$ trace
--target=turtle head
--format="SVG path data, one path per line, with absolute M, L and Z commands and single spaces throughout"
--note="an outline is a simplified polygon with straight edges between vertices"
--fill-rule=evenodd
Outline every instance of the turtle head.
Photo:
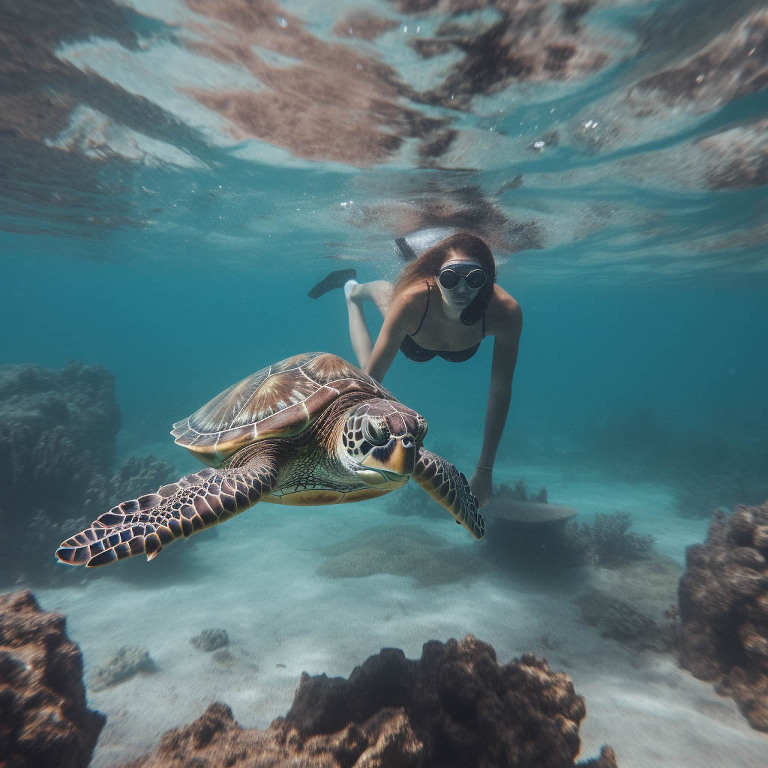
M 347 414 L 341 437 L 343 451 L 352 463 L 355 474 L 368 485 L 378 486 L 392 483 L 394 488 L 403 484 L 414 470 L 418 451 L 427 432 L 427 422 L 421 415 L 395 401 L 375 399 L 351 409 Z

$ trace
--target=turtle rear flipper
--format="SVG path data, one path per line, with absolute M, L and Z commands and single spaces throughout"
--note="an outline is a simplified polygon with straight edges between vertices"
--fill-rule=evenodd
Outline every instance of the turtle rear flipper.
M 452 514 L 458 524 L 463 525 L 476 540 L 484 536 L 484 519 L 478 511 L 478 504 L 466 478 L 454 465 L 441 457 L 422 448 L 419 454 L 412 476 L 432 497 Z
M 95 520 L 90 527 L 64 541 L 55 553 L 61 562 L 71 565 L 99 566 L 145 552 L 148 560 L 153 559 L 165 545 L 178 538 L 190 536 L 200 530 L 223 522 L 253 505 L 270 493 L 276 483 L 277 471 L 272 464 L 235 468 L 205 469 L 182 478 L 178 482 L 161 487 L 157 492 L 121 503 Z

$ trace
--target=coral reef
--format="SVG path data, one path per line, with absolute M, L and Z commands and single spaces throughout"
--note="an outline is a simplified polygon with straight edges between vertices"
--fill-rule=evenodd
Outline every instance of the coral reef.
M 514 488 L 508 484 L 503 483 L 494 489 L 494 496 L 502 496 L 522 501 L 530 501 L 542 503 L 547 503 L 548 500 L 546 487 L 543 486 L 536 494 L 532 495 L 528 491 L 525 479 L 519 479 L 515 484 Z
M 110 465 L 114 455 L 116 437 L 119 427 L 119 411 L 114 395 L 114 378 L 102 367 L 72 363 L 62 369 L 53 370 L 34 365 L 13 365 L 0 368 L 0 419 L 7 429 L 12 445 L 3 447 L 10 452 L 10 461 L 4 464 L 5 479 L 9 473 L 20 474 L 19 481 L 35 481 L 32 473 L 35 469 L 24 452 L 36 451 L 35 458 L 48 459 L 57 450 L 56 442 L 61 436 L 52 437 L 48 443 L 42 441 L 42 436 L 58 427 L 65 429 L 67 439 L 79 450 L 87 449 L 91 464 L 96 470 L 105 471 Z M 66 466 L 61 469 L 67 472 L 70 467 Z
M 483 564 L 472 554 L 416 526 L 372 527 L 347 540 L 335 543 L 320 550 L 328 559 L 318 567 L 318 575 L 336 578 L 357 578 L 384 573 L 412 577 L 420 587 L 464 581 L 469 573 L 477 573 Z
M 676 636 L 677 594 L 678 584 L 684 569 L 674 559 L 654 551 L 648 558 L 625 561 L 618 567 L 600 567 L 590 568 L 584 579 L 587 592 L 575 602 L 581 607 L 583 621 L 597 628 L 603 636 L 611 637 L 633 649 L 666 652 L 672 651 Z
M 689 547 L 686 554 L 686 571 L 679 583 L 679 658 L 681 665 L 698 678 L 715 683 L 719 693 L 733 697 L 753 728 L 768 732 L 768 503 L 758 507 L 741 506 L 729 517 L 718 511 L 713 516 L 706 541 Z
M 56 539 L 56 522 L 65 523 L 66 518 L 83 516 L 83 503 L 93 476 L 108 472 L 112 460 L 119 423 L 119 413 L 114 394 L 114 378 L 102 368 L 71 363 L 62 370 L 54 371 L 32 365 L 7 366 L 0 369 L 0 428 L 5 437 L 0 446 L 0 515 L 6 535 L 0 545 L 0 560 L 3 570 L 14 576 L 36 570 L 36 561 L 42 559 L 50 567 L 50 553 Z M 44 554 L 40 551 L 48 539 Z
M 211 658 L 217 663 L 226 667 L 231 667 L 237 664 L 237 658 L 227 649 L 220 649 L 212 652 Z
M 97 691 L 114 686 L 128 679 L 141 672 L 152 673 L 156 667 L 147 650 L 136 646 L 122 646 L 107 662 L 96 669 L 90 682 L 91 689 Z
M 206 652 L 212 652 L 225 647 L 229 644 L 229 639 L 226 630 L 218 628 L 206 628 L 198 635 L 190 639 L 190 643 L 199 650 Z
M 600 590 L 593 590 L 581 596 L 576 602 L 581 609 L 583 622 L 595 626 L 603 637 L 609 637 L 637 650 L 650 650 L 662 652 L 671 650 L 674 642 L 673 626 L 669 623 L 660 626 L 653 618 L 626 601 L 608 594 Z
M 573 765 L 580 748 L 579 727 L 586 713 L 584 700 L 575 693 L 572 682 L 565 674 L 552 672 L 545 661 L 529 654 L 502 666 L 498 664 L 493 648 L 470 635 L 460 641 L 425 643 L 420 661 L 408 660 L 400 649 L 385 649 L 352 671 L 349 679 L 302 675 L 292 706 L 284 718 L 278 718 L 264 731 L 242 729 L 234 720 L 231 710 L 225 704 L 215 703 L 193 724 L 165 733 L 155 753 L 128 764 L 125 768 L 176 768 L 199 764 L 211 768 L 276 768 L 290 764 L 313 768 L 340 768 L 353 765 L 374 768 L 496 768 L 566 768 Z M 594 768 L 616 767 L 614 752 L 606 746 L 599 759 L 582 764 Z
M 653 536 L 627 532 L 632 523 L 631 514 L 623 512 L 617 512 L 610 515 L 596 514 L 593 525 L 585 524 L 574 524 L 567 530 L 567 534 L 585 562 L 606 567 L 616 567 L 628 560 L 643 558 L 650 556 L 655 538 Z
M 8 595 L 0 595 L 0 764 L 10 766 L 55 766 L 59 768 L 83 768 L 88 765 L 99 734 L 107 719 L 103 715 L 87 708 L 85 691 L 82 681 L 82 659 L 78 647 L 67 638 L 64 617 L 59 614 L 42 612 L 31 592 L 23 591 Z
M 5 534 L 0 542 L 0 581 L 37 580 L 49 576 L 55 567 L 52 551 L 73 527 L 82 527 L 115 502 L 158 487 L 171 479 L 175 472 L 170 464 L 149 457 L 130 459 L 113 475 L 112 468 L 120 419 L 114 388 L 114 378 L 103 367 L 72 363 L 59 370 L 50 370 L 33 364 L 0 367 L 0 428 L 5 438 L 0 445 L 0 518 Z
M 577 515 L 576 510 L 548 503 L 546 487 L 542 487 L 536 495 L 529 494 L 525 481 L 521 479 L 513 486 L 504 483 L 496 487 L 489 503 L 484 509 L 489 531 L 487 547 L 489 553 L 502 567 L 536 574 L 538 578 L 559 578 L 565 574 L 567 569 L 582 562 L 566 532 L 568 520 Z

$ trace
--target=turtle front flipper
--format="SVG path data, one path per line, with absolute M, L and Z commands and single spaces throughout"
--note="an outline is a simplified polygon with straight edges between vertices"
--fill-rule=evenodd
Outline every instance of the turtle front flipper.
M 432 497 L 452 514 L 458 524 L 463 525 L 475 539 L 480 539 L 484 534 L 484 520 L 478 509 L 477 499 L 472 493 L 466 477 L 452 464 L 441 457 L 422 448 L 419 453 L 415 468 L 412 476 Z
M 145 495 L 133 500 L 123 502 L 97 518 L 90 527 L 64 541 L 55 553 L 61 562 L 71 565 L 99 566 L 145 552 L 148 560 L 153 559 L 165 545 L 178 538 L 187 537 L 203 529 L 223 522 L 252 506 L 270 493 L 276 482 L 277 472 L 275 467 L 270 464 L 235 468 L 204 469 L 197 473 L 185 476 L 175 483 L 163 486 L 155 493 Z

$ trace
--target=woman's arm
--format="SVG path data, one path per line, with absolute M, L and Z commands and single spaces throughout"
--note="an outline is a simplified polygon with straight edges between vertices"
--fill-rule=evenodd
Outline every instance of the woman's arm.
M 492 493 L 492 472 L 497 450 L 505 425 L 511 398 L 512 382 L 517 360 L 520 336 L 522 331 L 522 312 L 518 303 L 505 292 L 498 299 L 493 308 L 489 306 L 487 330 L 495 336 L 494 348 L 483 443 L 480 457 L 475 471 L 470 481 L 471 488 L 481 506 L 488 502 Z
M 393 296 L 370 357 L 364 371 L 381 383 L 405 337 L 418 323 L 419 309 L 426 300 L 425 295 L 427 289 L 419 287 L 414 289 L 410 289 L 398 296 Z

